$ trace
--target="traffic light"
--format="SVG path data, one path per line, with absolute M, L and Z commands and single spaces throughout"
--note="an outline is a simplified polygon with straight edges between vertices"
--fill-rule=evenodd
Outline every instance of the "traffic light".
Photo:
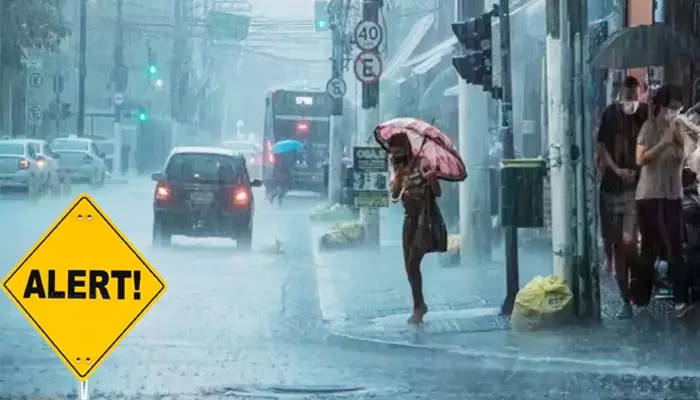
M 326 31 L 330 29 L 330 21 L 328 9 L 329 4 L 328 1 L 322 0 L 318 0 L 314 2 L 315 18 L 315 31 Z
M 148 48 L 148 58 L 147 71 L 149 76 L 152 77 L 157 77 L 158 75 L 159 69 L 157 63 L 156 56 L 154 52 L 150 46 Z
M 141 123 L 145 123 L 147 120 L 148 122 L 148 113 L 145 107 L 139 107 L 136 114 L 137 120 Z
M 464 49 L 464 55 L 453 57 L 453 65 L 462 79 L 464 79 L 470 84 L 482 85 L 485 91 L 492 91 L 492 31 L 491 23 L 492 13 L 486 13 L 480 17 L 458 22 L 452 24 L 452 28 L 453 32 Z

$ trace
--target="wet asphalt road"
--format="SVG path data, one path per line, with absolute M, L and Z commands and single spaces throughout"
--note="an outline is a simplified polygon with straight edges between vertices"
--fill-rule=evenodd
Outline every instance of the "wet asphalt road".
M 172 249 L 151 248 L 151 182 L 135 179 L 127 186 L 108 186 L 93 193 L 96 200 L 167 281 L 168 292 L 90 379 L 91 399 L 296 399 L 300 398 L 357 399 L 571 399 L 650 398 L 635 390 L 636 384 L 605 383 L 600 377 L 553 370 L 521 371 L 517 367 L 399 349 L 369 349 L 327 341 L 318 313 L 317 289 L 310 251 L 308 211 L 318 200 L 307 197 L 291 197 L 281 209 L 268 204 L 258 195 L 252 253 L 239 253 L 230 240 L 175 238 Z M 57 399 L 74 397 L 77 384 L 66 368 L 5 296 L 0 296 L 0 399 Z M 0 275 L 4 276 L 73 199 L 43 199 L 37 204 L 19 200 L 0 200 Z M 277 237 L 283 244 L 284 255 L 271 254 L 268 250 Z

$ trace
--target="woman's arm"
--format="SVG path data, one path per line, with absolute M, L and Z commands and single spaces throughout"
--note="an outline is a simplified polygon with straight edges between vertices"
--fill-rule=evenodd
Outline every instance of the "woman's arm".
M 640 133 L 636 150 L 636 162 L 638 166 L 642 166 L 656 159 L 661 152 L 673 141 L 673 135 L 669 136 L 667 132 L 663 133 L 661 140 L 654 144 L 651 143 L 651 136 L 653 127 L 651 122 L 647 121 L 642 127 Z
M 403 172 L 401 168 L 396 168 L 395 173 L 391 182 L 391 186 L 390 190 L 391 192 L 391 196 L 394 201 L 398 201 L 400 194 L 401 196 L 401 191 L 403 187 L 403 181 L 405 176 L 405 172 Z

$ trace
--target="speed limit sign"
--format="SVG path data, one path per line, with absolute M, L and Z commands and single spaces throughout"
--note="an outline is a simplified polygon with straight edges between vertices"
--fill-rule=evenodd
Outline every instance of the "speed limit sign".
M 354 32 L 354 39 L 360 49 L 365 51 L 376 49 L 383 41 L 383 31 L 380 25 L 373 21 L 369 21 L 365 20 L 358 23 Z

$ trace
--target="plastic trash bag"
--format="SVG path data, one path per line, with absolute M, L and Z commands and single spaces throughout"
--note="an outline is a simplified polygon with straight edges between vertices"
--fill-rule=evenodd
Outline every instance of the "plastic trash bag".
M 562 278 L 555 276 L 537 276 L 517 293 L 514 307 L 510 322 L 511 328 L 520 331 L 529 331 L 560 326 L 568 323 L 572 315 L 572 306 L 573 294 Z

